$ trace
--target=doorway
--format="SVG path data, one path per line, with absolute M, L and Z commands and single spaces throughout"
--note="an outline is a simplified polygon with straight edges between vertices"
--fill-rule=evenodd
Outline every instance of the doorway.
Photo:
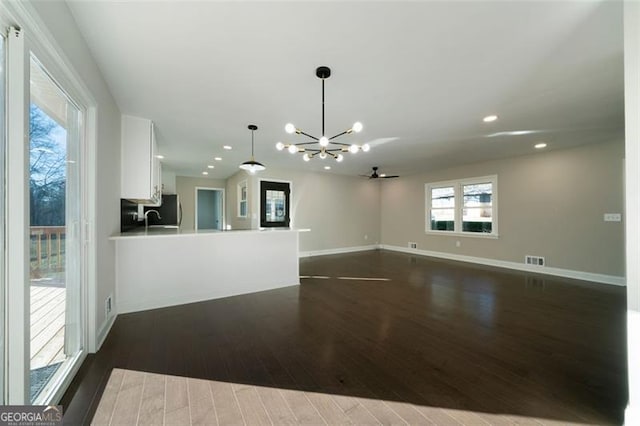
M 195 230 L 224 230 L 225 223 L 224 216 L 224 189 L 214 188 L 196 187 L 195 206 Z

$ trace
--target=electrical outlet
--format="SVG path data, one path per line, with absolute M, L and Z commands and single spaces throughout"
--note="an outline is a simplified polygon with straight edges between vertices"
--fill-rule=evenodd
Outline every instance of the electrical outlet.
M 620 222 L 621 220 L 621 214 L 613 213 L 605 213 L 604 216 L 604 221 L 607 222 Z
M 408 248 L 415 249 L 417 249 L 417 243 L 415 242 L 408 242 Z
M 105 318 L 108 318 L 111 313 L 112 309 L 112 297 L 110 294 L 105 300 Z
M 458 247 L 461 247 L 461 243 L 458 239 L 455 244 L 457 248 Z
M 368 234 L 365 234 L 364 236 L 364 240 L 368 240 Z

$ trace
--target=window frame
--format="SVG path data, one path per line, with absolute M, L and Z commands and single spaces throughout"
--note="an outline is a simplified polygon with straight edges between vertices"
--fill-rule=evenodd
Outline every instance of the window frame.
M 239 218 L 246 219 L 248 216 L 248 185 L 247 180 L 242 180 L 237 185 L 237 217 Z M 243 215 L 241 214 L 242 210 L 241 206 L 244 201 L 245 207 L 245 214 Z M 242 199 L 242 191 L 243 187 L 245 190 L 245 197 L 246 198 Z
M 489 175 L 485 176 L 443 181 L 425 183 L 425 233 L 431 235 L 437 235 L 458 236 L 495 239 L 499 238 L 498 225 L 498 175 Z M 491 233 L 463 231 L 463 212 L 464 206 L 463 187 L 467 185 L 478 184 L 491 183 L 492 187 L 491 202 L 492 220 Z M 431 229 L 432 195 L 432 189 L 441 188 L 454 187 L 454 230 L 435 230 Z

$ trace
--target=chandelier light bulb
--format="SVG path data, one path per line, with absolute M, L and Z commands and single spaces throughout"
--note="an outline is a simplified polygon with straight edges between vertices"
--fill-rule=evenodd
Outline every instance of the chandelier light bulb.
M 325 160 L 327 156 L 326 152 L 322 151 L 324 152 L 320 152 L 319 157 L 324 160 L 324 158 Z
M 298 152 L 297 146 L 293 145 L 289 145 L 288 149 L 289 153 L 294 154 Z
M 280 151 L 282 151 L 285 147 L 285 145 L 281 142 L 277 142 L 276 145 L 276 149 Z
M 353 144 L 355 145 L 350 145 L 349 149 L 349 153 L 350 152 L 353 154 L 357 153 L 359 149 L 358 145 L 357 145 Z
M 342 162 L 344 158 L 345 157 L 341 154 L 338 154 L 336 158 L 337 163 L 338 162 Z
M 310 157 L 309 154 L 305 153 L 303 156 L 303 160 L 306 162 L 310 161 Z
M 368 152 L 370 149 L 370 145 L 368 144 L 364 144 L 363 146 L 362 144 L 362 149 L 364 152 Z
M 355 122 L 352 127 L 352 130 L 357 133 L 361 132 L 363 130 L 363 126 L 361 122 Z
M 293 134 L 296 130 L 295 126 L 291 123 L 287 123 L 285 126 L 285 131 L 289 134 Z
M 329 139 L 327 137 L 323 136 L 319 139 L 319 142 L 320 146 L 324 147 L 328 146 L 329 142 Z

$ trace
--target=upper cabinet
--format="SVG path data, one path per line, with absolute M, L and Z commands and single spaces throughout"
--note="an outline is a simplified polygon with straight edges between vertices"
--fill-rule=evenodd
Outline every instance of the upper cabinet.
M 161 164 L 157 156 L 157 146 L 155 138 L 153 122 L 147 119 L 124 115 L 122 116 L 121 143 L 121 198 L 127 199 L 140 204 L 160 205 L 161 200 Z

